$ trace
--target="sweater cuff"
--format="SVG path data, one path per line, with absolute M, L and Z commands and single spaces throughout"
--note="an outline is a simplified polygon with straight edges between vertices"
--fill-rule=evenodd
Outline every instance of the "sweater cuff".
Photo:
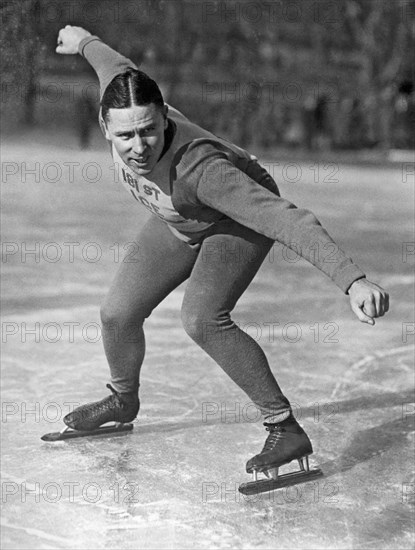
M 98 36 L 92 35 L 93 36 L 89 36 L 81 40 L 78 47 L 78 53 L 84 57 L 84 53 L 83 53 L 85 46 L 91 42 L 96 40 L 101 41 L 101 40 Z
M 366 277 L 365 273 L 355 264 L 350 264 L 339 272 L 336 275 L 333 279 L 333 282 L 346 294 L 348 294 L 348 291 L 353 283 L 357 280 Z

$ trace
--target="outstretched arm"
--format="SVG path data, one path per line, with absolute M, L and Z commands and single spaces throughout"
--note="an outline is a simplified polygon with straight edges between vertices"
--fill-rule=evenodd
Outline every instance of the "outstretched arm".
M 258 232 L 291 248 L 330 277 L 337 286 L 350 297 L 351 308 L 360 321 L 374 325 L 374 318 L 382 316 L 388 311 L 388 294 L 379 286 L 366 280 L 364 273 L 336 244 L 311 211 L 298 208 L 293 204 L 262 186 L 234 166 L 223 153 L 212 146 L 201 146 L 188 147 L 177 168 L 177 173 L 183 184 L 187 181 L 196 182 L 196 194 L 193 205 L 205 205 L 223 213 L 241 224 Z
M 120 54 L 101 41 L 97 36 L 93 36 L 85 29 L 78 27 L 68 25 L 59 31 L 56 52 L 60 54 L 81 54 L 91 65 L 97 74 L 100 84 L 100 96 L 102 97 L 105 90 L 114 77 L 130 68 L 137 68 L 137 66 L 129 59 Z

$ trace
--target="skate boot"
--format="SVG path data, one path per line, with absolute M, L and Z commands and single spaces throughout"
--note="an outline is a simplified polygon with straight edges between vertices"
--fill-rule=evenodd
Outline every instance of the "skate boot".
M 67 427 L 60 432 L 45 435 L 40 439 L 48 441 L 53 441 L 89 435 L 97 435 L 129 431 L 133 429 L 133 425 L 129 423 L 137 416 L 140 406 L 138 396 L 135 392 L 127 393 L 119 393 L 109 384 L 106 386 L 111 390 L 112 394 L 100 401 L 86 404 L 76 408 L 74 411 L 66 415 L 63 420 Z M 109 426 L 101 426 L 109 422 L 114 422 Z
M 267 438 L 262 451 L 247 462 L 246 471 L 251 474 L 253 471 L 262 472 L 269 477 L 275 478 L 278 474 L 275 470 L 284 465 L 296 459 L 301 461 L 313 452 L 311 443 L 307 435 L 291 414 L 287 419 L 279 423 L 275 424 L 264 423 L 266 430 L 270 432 Z M 300 468 L 303 469 L 300 463 Z
M 310 470 L 308 458 L 313 452 L 311 443 L 307 435 L 291 414 L 286 420 L 276 424 L 264 423 L 269 434 L 261 452 L 249 460 L 246 465 L 246 472 L 254 474 L 254 481 L 240 485 L 239 490 L 246 494 L 253 494 L 303 482 L 322 475 L 320 470 Z M 279 476 L 279 467 L 298 459 L 300 471 Z M 269 480 L 258 480 L 258 472 L 263 473 Z
M 113 394 L 100 401 L 86 404 L 79 407 L 64 417 L 63 420 L 66 425 L 74 430 L 87 431 L 93 430 L 106 423 L 112 421 L 119 423 L 131 422 L 136 417 L 139 410 L 139 400 L 136 393 L 119 394 L 109 383 L 107 386 Z

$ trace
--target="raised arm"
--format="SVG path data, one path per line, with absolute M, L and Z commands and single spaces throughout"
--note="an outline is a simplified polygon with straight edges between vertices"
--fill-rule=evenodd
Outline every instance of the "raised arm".
M 133 68 L 137 69 L 137 66 L 129 59 L 120 54 L 101 41 L 97 36 L 93 36 L 86 30 L 80 27 L 76 27 L 68 25 L 59 31 L 56 52 L 60 54 L 80 54 L 89 62 L 97 74 L 100 84 L 100 97 L 102 98 L 104 91 L 115 76 L 124 72 L 129 68 Z

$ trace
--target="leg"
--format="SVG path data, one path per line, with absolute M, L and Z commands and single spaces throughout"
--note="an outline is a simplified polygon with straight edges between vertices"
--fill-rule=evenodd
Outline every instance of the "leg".
M 65 424 L 74 430 L 93 432 L 102 424 L 112 421 L 124 423 L 132 421 L 138 413 L 140 404 L 138 399 L 139 377 L 145 351 L 145 341 L 143 327 L 144 321 L 155 307 L 175 288 L 187 278 L 197 257 L 197 253 L 175 237 L 164 223 L 153 216 L 143 228 L 136 241 L 137 252 L 121 265 L 102 308 L 101 316 L 104 346 L 111 372 L 112 386 L 108 384 L 113 394 L 100 401 L 83 405 L 64 417 Z
M 143 323 L 157 305 L 174 289 L 187 279 L 197 257 L 197 253 L 173 235 L 165 223 L 153 215 L 141 231 L 135 242 L 138 248 L 136 254 L 132 255 L 130 262 L 122 262 L 102 307 L 101 316 L 104 348 L 110 368 L 112 385 L 120 393 L 137 392 L 139 385 L 140 368 L 145 355 L 145 342 Z
M 184 327 L 188 333 L 225 371 L 248 396 L 268 422 L 282 420 L 288 416 L 291 410 L 288 400 L 282 393 L 271 371 L 264 353 L 258 343 L 247 334 L 239 329 L 230 317 L 230 313 L 240 297 L 252 280 L 273 244 L 273 241 L 229 220 L 218 225 L 204 241 L 186 290 L 182 311 Z

